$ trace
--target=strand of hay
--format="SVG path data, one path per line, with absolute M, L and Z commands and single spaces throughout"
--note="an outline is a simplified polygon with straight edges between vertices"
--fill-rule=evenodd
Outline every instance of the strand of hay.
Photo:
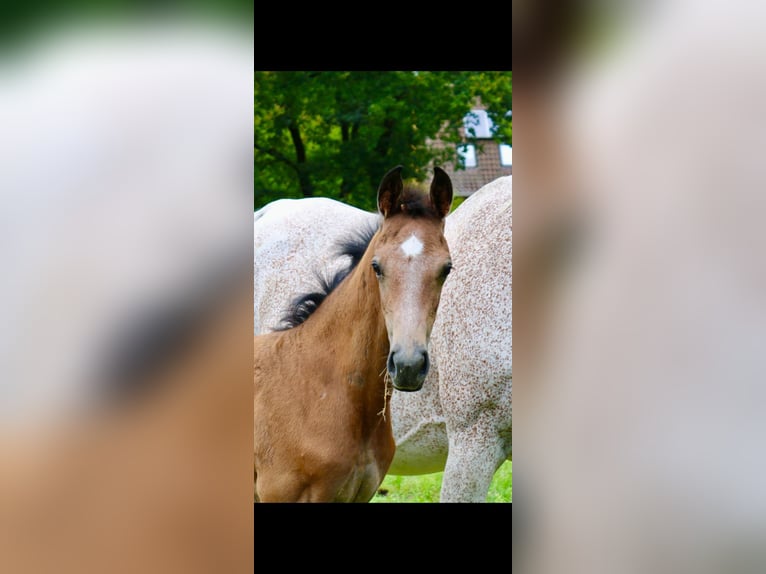
M 384 377 L 385 388 L 384 386 L 384 399 L 383 406 L 382 410 L 378 413 L 385 421 L 385 415 L 386 407 L 388 402 L 388 398 L 392 395 L 393 391 L 393 387 L 392 380 L 388 371 L 386 367 L 380 374 Z

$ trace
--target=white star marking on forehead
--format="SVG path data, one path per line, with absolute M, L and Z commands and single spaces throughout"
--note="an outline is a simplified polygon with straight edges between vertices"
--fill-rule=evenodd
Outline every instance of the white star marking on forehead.
M 402 251 L 409 257 L 413 257 L 419 255 L 423 250 L 423 244 L 413 233 L 401 246 Z

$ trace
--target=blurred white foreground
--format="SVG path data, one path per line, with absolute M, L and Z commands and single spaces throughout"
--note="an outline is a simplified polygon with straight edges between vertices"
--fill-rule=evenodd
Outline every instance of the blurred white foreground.
M 253 63 L 252 36 L 245 30 L 205 22 L 194 25 L 156 24 L 53 30 L 42 40 L 0 58 L 0 318 L 0 554 L 4 572 L 211 571 L 212 564 L 231 572 L 252 560 L 251 478 L 252 436 L 251 347 L 252 315 L 251 236 Z M 116 385 L 135 388 L 135 401 L 105 399 Z
M 567 258 L 569 265 L 556 282 L 539 359 L 532 365 L 527 355 L 517 356 L 516 475 L 520 533 L 518 564 L 521 572 L 587 574 L 758 572 L 766 571 L 766 503 L 764 442 L 766 438 L 766 256 L 766 107 L 766 6 L 757 2 L 662 2 L 587 57 L 574 58 L 547 91 L 563 150 L 565 196 L 586 213 L 584 240 Z M 525 139 L 536 136 L 532 123 L 524 127 L 523 78 L 517 77 L 517 190 L 529 197 L 556 166 L 541 163 L 524 168 Z M 517 200 L 518 254 L 529 231 L 533 201 Z M 517 341 L 526 335 L 517 325 Z

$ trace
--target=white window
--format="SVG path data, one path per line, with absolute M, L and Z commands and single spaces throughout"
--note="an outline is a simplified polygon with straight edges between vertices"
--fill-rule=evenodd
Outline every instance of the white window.
M 461 159 L 463 163 L 464 167 L 468 168 L 477 167 L 476 150 L 474 144 L 464 144 L 457 147 L 458 154 Z
M 494 125 L 485 110 L 475 109 L 464 116 L 464 128 L 468 137 L 485 138 L 492 138 L 492 134 L 491 131 Z
M 503 166 L 512 166 L 512 146 L 505 144 L 499 144 L 500 164 Z

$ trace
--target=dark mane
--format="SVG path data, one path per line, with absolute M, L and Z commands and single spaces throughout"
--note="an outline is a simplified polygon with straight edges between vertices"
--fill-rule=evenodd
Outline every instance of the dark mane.
M 336 289 L 358 264 L 365 252 L 372 238 L 378 229 L 378 225 L 369 224 L 363 228 L 355 231 L 347 237 L 336 242 L 336 257 L 349 256 L 352 262 L 346 267 L 342 268 L 331 276 L 315 271 L 315 278 L 319 286 L 318 290 L 300 295 L 293 300 L 285 313 L 275 331 L 284 331 L 297 326 L 306 321 L 311 314 L 316 310 L 332 291 Z
M 253 251 L 244 248 L 233 252 L 219 254 L 201 268 L 199 280 L 190 282 L 174 291 L 173 297 L 155 299 L 140 298 L 113 322 L 107 325 L 99 349 L 99 362 L 93 375 L 98 399 L 103 404 L 119 404 L 123 401 L 143 396 L 154 390 L 157 374 L 187 356 L 189 346 L 214 322 L 222 309 L 251 275 L 246 270 Z

